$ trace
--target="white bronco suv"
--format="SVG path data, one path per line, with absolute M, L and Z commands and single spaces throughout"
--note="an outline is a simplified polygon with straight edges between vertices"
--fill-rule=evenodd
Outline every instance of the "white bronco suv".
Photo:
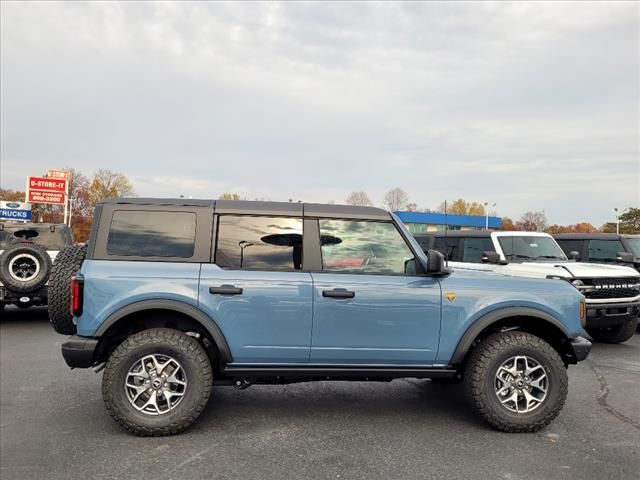
M 2 222 L 0 226 L 0 311 L 7 305 L 13 304 L 21 308 L 25 308 L 36 305 L 46 305 L 48 301 L 48 284 L 53 262 L 60 250 L 73 243 L 72 233 L 68 226 L 61 224 L 31 223 L 16 223 Z
M 501 232 L 471 230 L 430 233 L 414 235 L 424 250 L 433 249 L 441 251 L 449 261 L 450 267 L 489 271 L 512 276 L 556 279 L 571 282 L 586 298 L 587 318 L 586 330 L 596 340 L 609 343 L 621 343 L 632 337 L 636 331 L 640 309 L 640 274 L 633 268 L 622 266 L 581 263 L 568 259 L 553 237 L 546 233 L 505 231 Z

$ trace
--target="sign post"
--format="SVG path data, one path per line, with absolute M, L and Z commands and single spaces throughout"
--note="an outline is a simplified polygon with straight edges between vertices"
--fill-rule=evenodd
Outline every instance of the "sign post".
M 67 184 L 65 192 L 64 215 L 64 223 L 70 225 L 71 218 L 70 217 L 71 200 L 69 197 L 69 192 L 68 190 L 71 179 L 71 173 L 65 170 L 61 170 L 49 169 L 46 175 L 47 178 L 59 179 L 63 179 L 67 181 Z

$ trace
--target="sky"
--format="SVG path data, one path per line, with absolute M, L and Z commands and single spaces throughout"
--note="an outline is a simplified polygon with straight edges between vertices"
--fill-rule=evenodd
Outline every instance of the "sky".
M 313 3 L 131 2 L 3 2 L 0 6 L 0 186 L 24 190 L 25 176 L 41 174 L 49 168 L 71 166 L 89 174 L 102 167 L 126 173 L 139 196 L 214 198 L 227 191 L 249 198 L 343 203 L 350 191 L 363 190 L 380 206 L 387 190 L 400 186 L 420 208 L 435 208 L 446 198 L 496 203 L 496 213 L 517 219 L 523 212 L 544 210 L 550 223 L 570 224 L 586 220 L 598 226 L 613 219 L 612 207 L 640 207 L 640 2 L 398 3 Z

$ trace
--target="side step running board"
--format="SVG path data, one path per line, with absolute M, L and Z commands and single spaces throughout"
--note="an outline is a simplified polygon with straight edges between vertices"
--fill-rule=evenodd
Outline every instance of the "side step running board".
M 280 367 L 235 366 L 228 366 L 223 369 L 223 374 L 233 377 L 251 378 L 278 377 L 330 378 L 343 378 L 347 377 L 360 378 L 444 378 L 453 377 L 458 373 L 454 368 L 419 368 L 375 367 L 371 368 L 361 367 L 309 367 L 305 366 L 301 367 L 286 366 Z

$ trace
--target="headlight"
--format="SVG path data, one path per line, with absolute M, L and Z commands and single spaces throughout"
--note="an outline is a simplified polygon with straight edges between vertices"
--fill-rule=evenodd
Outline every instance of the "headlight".
M 576 279 L 571 282 L 573 286 L 575 286 L 577 288 L 581 287 L 585 285 L 583 281 L 578 279 Z

